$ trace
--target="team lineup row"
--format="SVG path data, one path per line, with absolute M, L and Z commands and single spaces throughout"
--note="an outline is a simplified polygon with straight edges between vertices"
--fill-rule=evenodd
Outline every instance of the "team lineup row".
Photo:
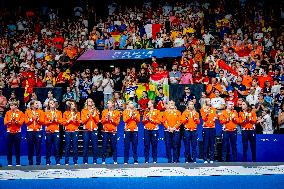
M 87 99 L 83 110 L 78 112 L 76 102 L 69 101 L 67 110 L 63 113 L 56 109 L 56 102 L 52 100 L 48 101 L 47 111 L 39 110 L 37 101 L 32 101 L 28 110 L 24 113 L 18 109 L 18 102 L 12 102 L 10 105 L 10 110 L 5 114 L 4 125 L 7 126 L 7 154 L 8 166 L 12 166 L 12 150 L 14 144 L 16 156 L 16 165 L 20 166 L 20 156 L 21 128 L 24 122 L 27 126 L 27 132 L 28 154 L 29 164 L 33 166 L 33 159 L 34 151 L 36 154 L 36 164 L 41 165 L 41 155 L 42 131 L 43 125 L 45 125 L 46 137 L 46 165 L 50 165 L 51 150 L 53 145 L 56 164 L 60 164 L 60 159 L 59 150 L 60 142 L 59 125 L 63 125 L 65 138 L 65 164 L 69 165 L 70 150 L 72 146 L 74 164 L 77 164 L 78 158 L 78 134 L 79 126 L 82 124 L 84 128 L 83 135 L 83 163 L 88 164 L 88 152 L 90 143 L 91 143 L 93 154 L 93 163 L 96 164 L 98 157 L 98 125 L 100 121 L 103 126 L 102 133 L 102 161 L 105 165 L 108 144 L 110 141 L 114 164 L 117 164 L 117 136 L 116 131 L 120 121 L 121 112 L 114 109 L 114 104 L 112 100 L 108 100 L 107 107 L 101 114 L 96 108 L 92 99 Z M 179 145 L 183 137 L 185 148 L 185 162 L 196 162 L 197 134 L 197 127 L 201 119 L 203 123 L 204 163 L 213 163 L 214 159 L 215 129 L 215 120 L 218 118 L 223 127 L 223 135 L 222 160 L 226 162 L 226 156 L 231 146 L 232 152 L 232 161 L 237 161 L 237 150 L 236 146 L 237 138 L 237 124 L 241 126 L 242 130 L 243 156 L 243 161 L 247 161 L 248 142 L 250 142 L 252 155 L 252 161 L 256 161 L 256 151 L 255 124 L 257 121 L 256 114 L 251 108 L 247 102 L 243 102 L 241 112 L 237 113 L 232 102 L 228 101 L 226 109 L 219 112 L 211 106 L 210 99 L 208 98 L 198 114 L 194 107 L 194 102 L 188 102 L 186 110 L 182 113 L 176 109 L 175 101 L 169 101 L 167 108 L 163 113 L 156 109 L 152 100 L 148 101 L 148 108 L 142 115 L 142 122 L 144 126 L 144 149 L 145 163 L 149 163 L 149 155 L 150 145 L 152 149 L 153 163 L 157 162 L 158 129 L 161 123 L 164 127 L 164 137 L 168 162 L 179 162 Z M 136 110 L 132 101 L 128 101 L 126 109 L 122 113 L 122 118 L 125 124 L 124 129 L 124 163 L 128 164 L 130 143 L 132 143 L 132 147 L 134 163 L 138 163 L 137 149 L 138 139 L 138 125 L 141 117 L 140 112 Z M 181 137 L 180 126 L 185 127 Z

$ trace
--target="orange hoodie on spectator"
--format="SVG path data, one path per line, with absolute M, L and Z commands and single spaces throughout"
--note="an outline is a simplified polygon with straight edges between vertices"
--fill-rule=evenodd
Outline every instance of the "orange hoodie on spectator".
M 98 128 L 98 124 L 100 120 L 99 116 L 99 112 L 96 110 L 93 112 L 87 109 L 83 109 L 81 112 L 81 116 L 82 124 L 86 127 L 84 128 L 90 131 L 97 130 Z
M 31 109 L 27 109 L 25 113 L 25 122 L 27 126 L 27 131 L 38 131 L 42 130 L 42 125 L 44 124 L 45 112 L 39 109 L 35 110 L 35 111 Z
M 200 111 L 202 117 L 203 123 L 203 128 L 215 128 L 215 121 L 217 118 L 216 109 L 212 107 L 211 107 L 208 109 L 204 107 L 202 107 Z
M 62 115 L 61 111 L 57 110 L 51 111 L 52 110 L 47 110 L 45 114 L 45 118 L 46 132 L 50 133 L 59 132 L 59 125 L 62 124 Z M 53 118 L 54 116 L 54 120 Z
M 159 110 L 155 109 L 153 110 L 146 110 L 144 113 L 143 119 L 142 122 L 144 124 L 144 128 L 148 130 L 158 130 L 159 126 L 158 126 L 161 122 L 161 115 Z
M 239 122 L 242 128 L 242 130 L 253 130 L 255 129 L 255 125 L 257 121 L 257 119 L 255 111 L 251 111 L 250 113 L 246 112 L 240 112 L 239 115 Z
M 222 86 L 218 83 L 216 84 L 212 85 L 214 84 L 208 84 L 206 87 L 206 92 L 209 96 L 209 98 L 215 98 L 214 89 L 213 91 L 214 87 L 216 89 L 222 94 L 223 88 L 222 90 Z
M 248 75 L 243 75 L 243 77 L 242 84 L 246 86 L 247 88 L 251 87 L 252 83 L 252 77 L 251 77 Z
M 185 127 L 185 130 L 193 131 L 197 130 L 197 125 L 200 124 L 200 118 L 199 113 L 195 111 L 185 110 L 182 114 L 181 120 Z
M 23 125 L 25 117 L 24 113 L 17 109 L 14 113 L 12 110 L 7 111 L 5 115 L 4 121 L 4 125 L 7 125 L 7 132 L 12 133 L 17 133 L 21 132 L 21 126 Z
M 181 112 L 175 109 L 173 110 L 168 110 L 170 109 L 166 110 L 163 114 L 162 119 L 163 126 L 164 124 L 165 130 L 175 129 L 173 130 L 179 131 L 181 123 Z
M 139 111 L 135 110 L 132 112 L 131 110 L 127 109 L 123 111 L 123 120 L 125 123 L 125 131 L 138 131 L 138 126 L 137 126 L 140 121 L 140 116 Z
M 78 127 L 80 126 L 80 112 L 75 113 L 70 111 L 65 111 L 63 115 L 62 123 L 65 127 L 65 131 L 74 132 L 74 131 L 78 131 Z M 72 119 L 73 116 L 73 121 Z
M 237 111 L 233 110 L 232 111 L 226 110 L 224 110 L 220 113 L 219 118 L 220 122 L 223 126 L 223 130 L 226 131 L 235 131 L 237 127 L 237 125 L 239 121 L 238 115 Z
M 112 132 L 116 133 L 118 124 L 119 124 L 120 120 L 120 112 L 117 110 L 109 111 L 108 109 L 104 109 L 106 110 L 103 110 L 102 115 L 102 121 L 101 119 L 103 126 L 103 130 L 106 132 Z

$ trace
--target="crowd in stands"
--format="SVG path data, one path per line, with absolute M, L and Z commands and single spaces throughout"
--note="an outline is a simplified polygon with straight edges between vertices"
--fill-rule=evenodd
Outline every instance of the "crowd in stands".
M 247 101 L 256 111 L 258 118 L 257 130 L 259 134 L 264 130 L 272 133 L 284 129 L 284 108 L 283 104 L 284 90 L 284 62 L 283 45 L 284 33 L 283 26 L 274 24 L 282 18 L 275 13 L 271 14 L 263 11 L 264 7 L 256 4 L 239 5 L 235 10 L 226 10 L 224 0 L 215 5 L 205 2 L 191 1 L 187 3 L 162 3 L 155 7 L 146 2 L 142 7 L 123 7 L 115 3 L 109 5 L 109 15 L 94 21 L 94 11 L 91 7 L 85 6 L 74 7 L 73 15 L 62 15 L 59 9 L 53 8 L 41 10 L 30 10 L 19 13 L 3 9 L 0 14 L 1 19 L 0 32 L 0 108 L 1 115 L 6 110 L 8 102 L 18 97 L 13 93 L 9 96 L 2 96 L 3 88 L 17 88 L 21 87 L 29 89 L 36 87 L 63 87 L 65 92 L 63 99 L 64 103 L 71 99 L 75 100 L 81 109 L 87 98 L 93 98 L 97 106 L 105 106 L 109 99 L 114 98 L 117 109 L 123 109 L 125 102 L 129 99 L 123 99 L 125 89 L 138 83 L 149 83 L 151 75 L 164 74 L 164 80 L 159 84 L 206 84 L 199 103 L 202 107 L 204 98 L 210 97 L 212 105 L 219 110 L 223 110 L 227 101 L 232 101 L 238 112 L 243 101 Z M 78 57 L 88 49 L 102 50 L 167 48 L 186 47 L 181 53 L 181 57 L 172 62 L 170 67 L 155 58 L 138 68 L 130 65 L 127 70 L 121 70 L 118 66 L 114 69 L 104 70 L 97 69 L 71 70 Z M 141 110 L 147 103 L 147 92 L 141 100 L 130 97 Z M 180 101 L 184 102 L 195 98 L 186 88 L 185 92 L 186 98 Z M 156 101 L 167 101 L 163 96 L 163 91 L 160 89 Z M 52 92 L 49 92 L 47 102 L 41 102 L 43 108 L 48 104 L 48 99 L 53 99 Z M 37 94 L 30 92 L 29 100 L 36 100 Z

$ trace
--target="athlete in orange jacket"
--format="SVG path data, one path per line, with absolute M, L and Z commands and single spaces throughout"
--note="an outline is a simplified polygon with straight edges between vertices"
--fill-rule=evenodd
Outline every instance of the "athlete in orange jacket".
M 123 121 L 125 122 L 125 126 L 124 131 L 125 129 L 124 136 L 124 163 L 127 164 L 129 159 L 129 155 L 130 141 L 132 144 L 132 148 L 134 161 L 134 165 L 138 163 L 137 149 L 138 141 L 138 124 L 140 121 L 140 116 L 139 111 L 136 110 L 132 101 L 128 101 L 127 106 L 127 110 L 126 108 L 123 112 Z
M 40 155 L 41 149 L 42 137 L 43 135 L 42 130 L 42 126 L 44 123 L 45 114 L 44 113 L 39 107 L 38 101 L 31 101 L 30 104 L 30 109 L 27 109 L 25 113 L 25 122 L 27 126 L 27 135 L 28 151 L 28 155 L 29 165 L 33 165 L 33 160 L 34 150 L 36 153 L 36 165 L 40 165 L 41 163 L 41 153 Z
M 166 150 L 168 161 L 168 163 L 172 163 L 172 161 L 175 163 L 179 162 L 178 154 L 180 138 L 180 134 L 181 116 L 181 112 L 176 109 L 175 102 L 172 100 L 170 100 L 166 110 L 163 115 L 162 120 L 162 122 L 165 128 L 165 136 Z M 173 150 L 173 156 L 172 153 L 172 148 Z
M 256 138 L 255 125 L 257 121 L 257 119 L 255 111 L 253 111 L 248 102 L 246 102 L 246 101 L 242 103 L 242 110 L 239 114 L 239 122 L 242 128 L 242 133 L 243 153 L 243 161 L 247 162 L 247 155 L 248 145 L 248 141 L 250 141 L 251 150 L 252 156 L 252 161 L 255 162 L 256 160 Z
M 65 165 L 68 165 L 69 163 L 70 149 L 71 144 L 71 140 L 72 140 L 73 152 L 73 161 L 75 165 L 77 164 L 78 156 L 78 128 L 80 125 L 80 113 L 77 109 L 77 106 L 75 101 L 68 101 L 67 106 L 67 110 L 64 112 L 63 117 L 63 125 L 65 128 Z
M 46 165 L 50 165 L 51 161 L 50 160 L 52 144 L 54 147 L 54 151 L 56 163 L 58 165 L 60 165 L 60 159 L 59 152 L 60 142 L 59 125 L 62 124 L 62 113 L 58 110 L 56 108 L 57 104 L 54 100 L 50 100 L 48 101 L 47 110 L 45 114 L 46 136 Z
M 161 118 L 160 111 L 156 109 L 154 109 L 154 101 L 150 100 L 148 103 L 148 108 L 144 113 L 143 119 L 142 121 L 144 125 L 144 147 L 145 163 L 149 163 L 149 157 L 150 143 L 152 146 L 152 150 L 153 162 L 156 163 L 157 161 L 157 149 L 158 137 L 158 133 L 159 125 L 161 121 Z
M 197 125 L 200 124 L 200 120 L 199 113 L 195 111 L 194 103 L 193 101 L 189 101 L 187 107 L 187 109 L 183 112 L 181 120 L 184 125 L 185 131 L 184 130 L 185 144 L 185 161 L 186 163 L 191 162 L 191 161 L 196 162 L 196 158 L 197 138 Z M 190 145 L 191 143 L 192 151 L 192 158 L 191 156 L 190 149 Z
M 114 102 L 111 100 L 109 100 L 107 104 L 108 109 L 103 110 L 102 114 L 103 134 L 103 154 L 102 161 L 104 165 L 105 163 L 107 147 L 107 144 L 109 140 L 110 140 L 112 148 L 112 152 L 113 156 L 114 164 L 117 164 L 117 146 L 116 148 L 117 141 L 117 137 L 116 130 L 117 132 L 117 127 L 120 121 L 120 113 L 118 110 L 114 110 Z
M 208 163 L 208 159 L 210 159 L 210 163 L 213 163 L 214 159 L 214 148 L 216 131 L 215 128 L 215 121 L 217 118 L 216 109 L 211 106 L 211 102 L 209 98 L 208 97 L 205 101 L 205 105 L 201 108 L 200 112 L 202 117 L 203 123 L 203 133 L 204 153 L 204 163 Z M 207 157 L 208 151 L 208 149 L 210 154 L 209 158 Z
M 100 121 L 99 112 L 95 106 L 94 101 L 90 98 L 88 98 L 85 103 L 84 109 L 81 112 L 81 117 L 82 123 L 84 127 L 83 136 L 83 163 L 86 164 L 88 163 L 88 159 L 89 145 L 90 141 L 91 141 L 93 152 L 93 163 L 95 164 L 97 163 L 98 153 L 98 125 Z
M 239 120 L 237 111 L 234 110 L 234 102 L 230 101 L 227 101 L 227 109 L 224 110 L 220 113 L 219 118 L 220 122 L 223 126 L 223 132 L 222 137 L 223 137 L 222 157 L 222 161 L 226 161 L 227 153 L 229 150 L 230 152 L 230 145 L 232 149 L 232 160 L 235 161 L 237 160 L 237 130 L 236 130 Z
M 8 126 L 7 127 L 7 156 L 8 166 L 12 166 L 12 153 L 13 145 L 15 145 L 16 162 L 16 166 L 20 166 L 20 153 L 21 133 L 21 128 L 24 122 L 24 113 L 19 110 L 18 107 L 18 102 L 16 101 L 14 101 L 9 104 L 10 106 L 10 110 L 6 112 L 4 120 L 4 125 Z

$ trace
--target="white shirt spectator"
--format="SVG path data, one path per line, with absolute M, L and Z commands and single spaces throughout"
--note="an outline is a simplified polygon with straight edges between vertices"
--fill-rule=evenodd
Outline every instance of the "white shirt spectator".
M 203 34 L 202 38 L 203 38 L 205 45 L 210 45 L 211 38 L 212 39 L 214 39 L 214 37 L 209 33 L 205 34 Z
M 246 97 L 246 101 L 251 105 L 256 105 L 258 102 L 258 94 L 255 93 L 254 95 L 250 94 Z
M 220 109 L 222 105 L 225 105 L 225 100 L 223 98 L 219 97 L 215 98 L 212 98 L 211 101 L 212 108 L 213 107 L 217 109 Z
M 103 92 L 105 94 L 112 94 L 113 92 L 113 87 L 114 83 L 112 79 L 109 79 L 105 78 L 105 80 L 104 78 L 102 82 Z
M 99 75 L 94 75 L 92 79 L 92 83 L 95 84 L 93 85 L 97 87 L 97 91 L 103 91 L 102 85 L 103 77 L 100 73 Z
M 262 119 L 262 121 L 260 123 L 263 129 L 263 134 L 273 134 L 272 120 L 270 115 L 268 114 L 266 114 Z
M 280 88 L 283 87 L 279 84 L 280 85 L 274 85 L 271 87 L 271 91 L 273 95 L 274 98 L 277 94 L 281 93 L 280 92 Z
M 174 42 L 174 47 L 182 47 L 184 44 L 184 39 L 182 38 L 177 37 Z

